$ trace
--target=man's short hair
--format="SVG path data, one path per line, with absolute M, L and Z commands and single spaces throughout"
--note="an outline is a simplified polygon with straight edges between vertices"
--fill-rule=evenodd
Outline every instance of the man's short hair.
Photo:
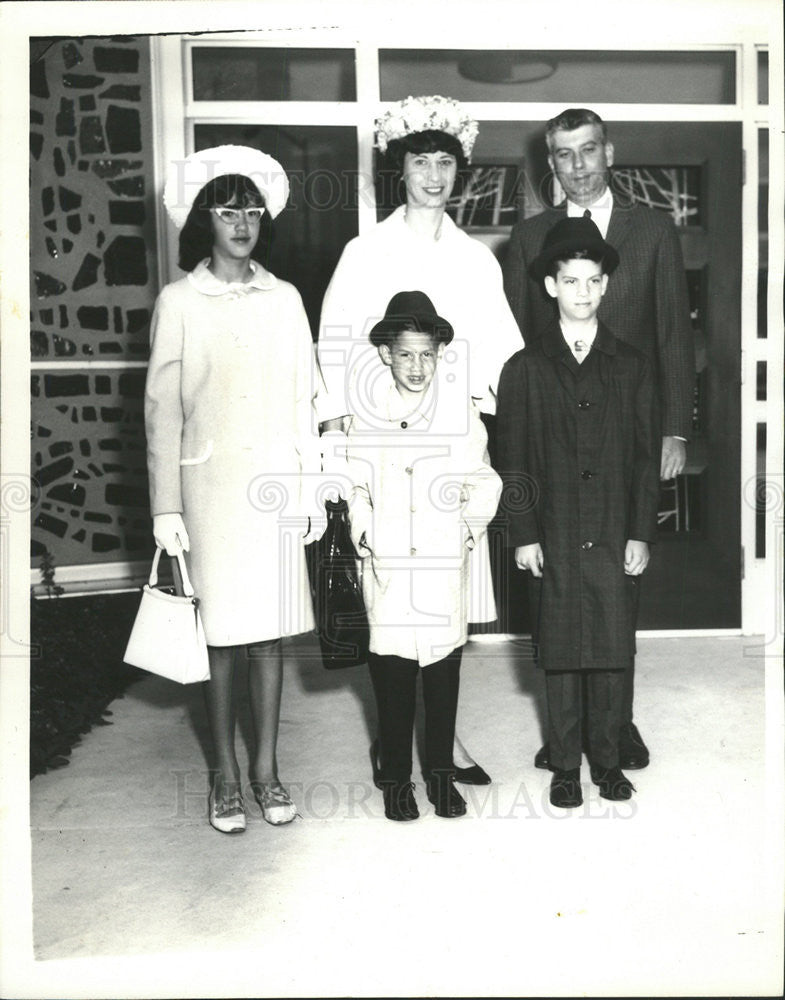
M 552 151 L 552 136 L 557 131 L 572 131 L 584 125 L 598 125 L 601 129 L 603 143 L 607 142 L 607 126 L 600 116 L 590 109 L 582 108 L 570 108 L 562 112 L 557 116 L 549 120 L 546 127 L 546 141 L 549 151 Z

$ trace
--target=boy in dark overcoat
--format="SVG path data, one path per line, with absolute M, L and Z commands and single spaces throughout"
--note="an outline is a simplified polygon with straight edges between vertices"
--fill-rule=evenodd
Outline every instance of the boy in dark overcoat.
M 592 779 L 603 797 L 614 800 L 629 799 L 634 789 L 619 767 L 618 748 L 623 672 L 634 655 L 639 576 L 645 569 L 656 530 L 659 487 L 660 421 L 652 372 L 646 356 L 618 339 L 597 317 L 598 307 L 619 257 L 589 218 L 565 218 L 550 230 L 534 269 L 559 307 L 559 317 L 543 331 L 529 331 L 529 345 L 506 362 L 499 383 L 497 424 L 499 465 L 504 483 L 502 506 L 517 566 L 529 572 L 539 665 L 545 672 L 552 775 L 550 798 L 552 805 L 568 808 L 582 804 L 580 769 L 583 742 L 588 743 Z

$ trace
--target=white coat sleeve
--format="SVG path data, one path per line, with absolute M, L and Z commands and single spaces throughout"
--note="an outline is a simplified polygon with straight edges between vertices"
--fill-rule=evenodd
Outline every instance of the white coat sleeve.
M 182 431 L 184 419 L 181 397 L 181 378 L 184 332 L 183 315 L 170 288 L 164 288 L 156 302 L 151 327 L 151 351 L 145 386 L 145 422 L 151 514 L 183 512 L 180 468 Z
M 291 317 L 292 329 L 286 334 L 296 341 L 295 366 L 295 412 L 292 416 L 296 427 L 295 441 L 301 469 L 301 509 L 303 514 L 312 518 L 323 514 L 320 497 L 321 479 L 321 452 L 318 430 L 318 419 L 315 402 L 321 387 L 321 381 L 307 317 L 298 292 L 292 288 L 293 301 Z
M 501 370 L 508 358 L 521 349 L 524 345 L 522 336 L 509 305 L 504 289 L 502 271 L 494 255 L 489 250 L 484 259 L 480 282 L 483 306 L 487 323 L 487 336 L 484 340 L 483 350 L 487 350 L 489 388 L 491 396 L 490 405 L 482 405 L 483 412 L 495 413 L 495 404 Z
M 463 487 L 466 497 L 462 510 L 463 519 L 475 542 L 485 532 L 489 523 L 495 515 L 501 494 L 502 481 L 488 461 L 487 444 L 487 432 L 476 410 L 471 405 L 469 417 L 469 431 L 466 442 L 465 470 Z
M 324 386 L 317 400 L 317 408 L 320 421 L 346 416 L 349 412 L 347 401 L 346 382 L 348 355 L 357 323 L 355 312 L 359 292 L 361 277 L 358 271 L 356 240 L 346 246 L 326 291 L 322 306 L 319 328 L 318 359 Z

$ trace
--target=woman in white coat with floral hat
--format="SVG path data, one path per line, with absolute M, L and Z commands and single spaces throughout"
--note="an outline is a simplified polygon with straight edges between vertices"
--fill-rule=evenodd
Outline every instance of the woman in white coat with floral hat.
M 205 628 L 211 673 L 205 692 L 215 757 L 208 816 L 214 828 L 227 834 L 245 830 L 246 818 L 240 770 L 235 750 L 235 704 L 233 682 L 237 664 L 244 655 L 248 662 L 249 697 L 256 741 L 250 764 L 251 787 L 266 820 L 275 825 L 292 821 L 297 809 L 278 778 L 276 748 L 283 676 L 281 637 L 309 631 L 314 623 L 303 549 L 312 492 L 319 475 L 319 453 L 313 408 L 317 379 L 309 327 L 298 291 L 266 270 L 273 220 L 287 202 L 289 185 L 283 168 L 271 157 L 250 147 L 224 146 L 198 152 L 173 166 L 164 194 L 167 211 L 180 230 L 179 265 L 188 275 L 162 289 L 154 311 L 145 403 L 151 505 L 155 542 L 171 554 L 185 549 Z

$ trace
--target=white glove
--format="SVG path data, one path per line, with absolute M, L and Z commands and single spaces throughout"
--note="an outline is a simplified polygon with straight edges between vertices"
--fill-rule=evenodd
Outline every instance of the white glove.
M 190 547 L 189 537 L 181 513 L 165 513 L 153 516 L 153 531 L 156 544 L 165 550 L 168 556 L 174 556 L 181 551 L 189 551 Z

